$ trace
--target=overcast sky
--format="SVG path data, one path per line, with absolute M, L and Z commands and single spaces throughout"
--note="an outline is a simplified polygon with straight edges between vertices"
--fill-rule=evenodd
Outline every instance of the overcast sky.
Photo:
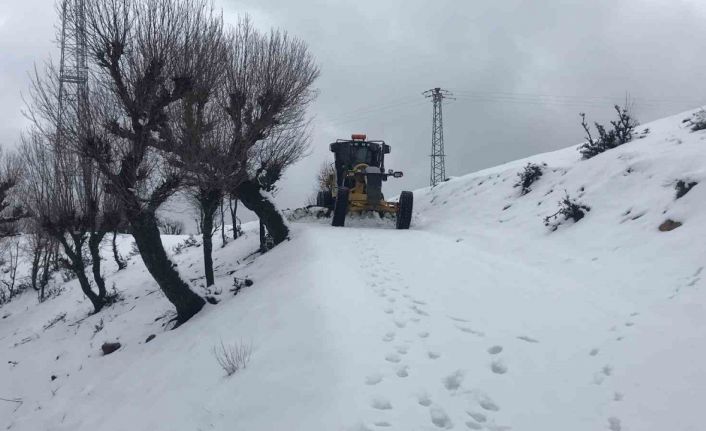
M 387 195 L 428 184 L 432 105 L 420 93 L 437 85 L 450 90 L 458 97 L 443 105 L 448 175 L 459 175 L 529 155 L 578 144 L 582 138 L 578 114 L 585 111 L 591 120 L 608 121 L 614 103 L 623 101 L 627 91 L 634 100 L 635 114 L 642 123 L 702 105 L 706 94 L 706 0 L 477 1 L 361 0 L 350 1 L 216 0 L 228 21 L 235 22 L 239 13 L 249 13 L 259 28 L 279 27 L 306 41 L 323 72 L 316 84 L 320 94 L 311 111 L 314 127 L 311 156 L 289 170 L 277 198 L 282 206 L 299 206 L 313 191 L 315 169 L 330 156 L 327 143 L 359 132 L 386 141 L 393 147 L 387 167 L 405 171 L 405 178 L 385 183 Z M 56 52 L 53 42 L 55 19 L 53 0 L 0 0 L 0 143 L 4 147 L 14 146 L 25 123 L 21 116 L 22 100 L 33 64 Z

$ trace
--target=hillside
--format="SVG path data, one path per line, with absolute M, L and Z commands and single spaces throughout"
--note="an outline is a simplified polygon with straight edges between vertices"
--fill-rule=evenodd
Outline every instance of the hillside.
M 184 278 L 190 280 L 195 291 L 220 298 L 177 331 L 167 330 L 171 308 L 147 273 L 138 255 L 131 258 L 128 268 L 119 272 L 106 260 L 106 281 L 120 292 L 124 300 L 94 316 L 75 282 L 68 282 L 62 294 L 39 305 L 31 292 L 0 308 L 0 397 L 22 402 L 0 401 L 0 428 L 15 430 L 463 430 L 612 431 L 701 430 L 700 401 L 706 397 L 706 351 L 701 330 L 706 324 L 706 298 L 702 276 L 706 252 L 700 240 L 706 232 L 706 189 L 701 183 L 676 200 L 676 181 L 703 182 L 706 178 L 706 131 L 692 132 L 683 120 L 694 114 L 689 112 L 640 126 L 636 140 L 588 160 L 581 160 L 576 145 L 452 179 L 434 188 L 415 191 L 415 214 L 410 231 L 399 231 L 376 219 L 351 220 L 346 228 L 331 228 L 327 221 L 306 217 L 292 223 L 292 239 L 258 258 L 252 255 L 258 241 L 254 225 L 245 225 L 246 236 L 215 249 L 216 287 L 207 292 L 202 286 L 201 249 L 194 246 L 172 256 Z M 252 359 L 246 368 L 227 378 L 211 353 L 219 342 L 252 344 Z M 591 209 L 580 222 L 563 222 L 554 232 L 543 223 L 566 193 Z M 515 186 L 517 174 L 529 163 L 545 164 L 544 173 L 524 197 Z M 255 284 L 232 295 L 233 277 L 250 277 Z M 104 357 L 99 348 L 105 341 L 120 341 L 122 348 Z M 668 218 L 683 225 L 665 233 L 657 228 Z M 170 248 L 188 239 L 184 236 L 164 236 Z M 131 238 L 122 237 L 121 252 L 129 254 Z

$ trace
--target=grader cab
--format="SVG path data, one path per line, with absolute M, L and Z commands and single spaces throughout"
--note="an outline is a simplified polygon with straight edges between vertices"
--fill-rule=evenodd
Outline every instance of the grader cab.
M 390 146 L 383 141 L 372 141 L 366 139 L 366 135 L 354 134 L 349 141 L 340 139 L 330 145 L 330 149 L 334 154 L 335 159 L 334 166 L 335 173 L 330 177 L 328 187 L 317 194 L 317 204 L 333 210 L 332 226 L 344 226 L 346 217 L 349 213 L 358 214 L 369 212 L 376 212 L 383 218 L 387 213 L 395 216 L 397 229 L 408 229 L 411 222 L 413 203 L 413 194 L 409 191 L 401 192 L 398 202 L 386 201 L 382 192 L 382 183 L 387 181 L 389 177 L 398 178 L 402 177 L 403 172 L 390 170 L 385 171 L 384 156 L 390 152 Z

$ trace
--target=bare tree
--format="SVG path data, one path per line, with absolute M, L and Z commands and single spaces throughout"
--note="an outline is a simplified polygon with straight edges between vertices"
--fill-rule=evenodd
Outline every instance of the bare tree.
M 8 301 L 14 297 L 18 293 L 16 283 L 20 252 L 20 240 L 16 237 L 4 239 L 0 252 L 3 257 L 3 273 L 7 275 L 7 278 L 0 279 L 0 282 L 4 288 L 0 287 L 0 303 Z
M 212 242 L 215 216 L 226 194 L 236 195 L 250 209 L 255 211 L 271 233 L 276 244 L 286 238 L 288 230 L 275 206 L 259 191 L 271 190 L 284 168 L 304 155 L 308 142 L 305 109 L 314 96 L 311 86 L 318 73 L 311 56 L 302 42 L 288 37 L 286 33 L 274 32 L 264 36 L 254 30 L 248 19 L 243 19 L 231 35 L 226 37 L 219 26 L 195 35 L 191 40 L 198 58 L 189 76 L 189 89 L 174 103 L 165 108 L 167 118 L 159 130 L 160 140 L 169 142 L 159 148 L 167 154 L 170 165 L 180 172 L 182 185 L 187 186 L 201 215 L 199 229 L 203 238 L 204 267 L 207 285 L 213 285 Z M 224 220 L 220 221 L 224 244 L 225 242 Z
M 256 213 L 269 232 L 275 244 L 282 242 L 288 236 L 288 229 L 281 215 L 270 200 L 260 192 L 273 183 L 268 176 L 280 177 L 282 168 L 273 164 L 254 166 L 249 162 L 253 151 L 267 153 L 267 143 L 283 142 L 278 137 L 295 137 L 290 131 L 304 131 L 306 123 L 306 109 L 317 95 L 312 86 L 320 72 L 304 41 L 291 37 L 285 32 L 274 30 L 264 34 L 256 30 L 247 17 L 240 20 L 233 34 L 231 61 L 222 97 L 229 119 L 231 141 L 227 155 L 238 162 L 244 179 L 232 191 L 247 208 Z M 298 139 L 297 144 L 306 144 L 307 139 Z
M 32 288 L 39 293 L 40 302 L 43 298 L 43 287 L 39 281 L 40 271 L 44 262 L 48 261 L 47 256 L 51 251 L 51 240 L 49 236 L 45 234 L 37 224 L 35 219 L 32 219 L 32 223 L 28 223 L 27 234 L 26 252 L 31 258 L 30 280 Z
M 286 168 L 305 156 L 308 149 L 309 136 L 307 123 L 300 123 L 274 130 L 270 137 L 256 144 L 254 150 L 255 154 L 251 162 L 254 168 L 252 176 L 263 191 L 272 195 L 276 194 L 276 184 L 281 178 Z M 260 217 L 260 251 L 264 253 L 270 247 L 267 243 L 267 229 L 264 220 Z
M 120 219 L 119 209 L 116 200 L 105 193 L 105 179 L 95 162 L 77 150 L 87 142 L 107 139 L 106 131 L 97 122 L 97 103 L 93 107 L 88 99 L 79 104 L 61 105 L 59 101 L 60 87 L 59 72 L 50 61 L 41 73 L 35 68 L 26 115 L 33 123 L 32 129 L 23 139 L 23 162 L 31 172 L 26 176 L 27 196 L 36 218 L 36 225 L 62 246 L 67 257 L 66 263 L 76 275 L 85 294 L 90 298 L 97 313 L 108 301 L 104 279 L 101 273 L 100 244 L 107 233 L 114 229 Z M 98 289 L 98 295 L 92 291 L 84 272 L 87 261 L 84 257 L 84 244 L 88 249 L 93 277 Z M 42 289 L 45 285 L 45 270 L 42 279 Z
M 321 165 L 317 173 L 316 182 L 316 191 L 327 191 L 332 193 L 332 183 L 331 179 L 335 177 L 335 169 L 332 162 L 326 161 L 321 164 Z
M 84 247 L 91 231 L 93 209 L 88 208 L 93 204 L 93 198 L 87 197 L 85 193 L 93 187 L 85 187 L 85 182 L 90 181 L 86 176 L 78 158 L 64 152 L 36 130 L 24 136 L 21 149 L 26 169 L 24 187 L 27 204 L 36 218 L 38 226 L 61 245 L 66 257 L 65 264 L 76 276 L 82 290 L 91 302 L 96 312 L 100 311 L 106 302 L 105 283 L 98 283 L 98 293 L 94 292 L 85 273 L 86 263 L 84 256 Z
M 204 300 L 190 289 L 181 278 L 166 254 L 159 233 L 155 211 L 183 184 L 183 177 L 169 164 L 172 152 L 179 145 L 169 119 L 169 109 L 193 91 L 193 84 L 208 62 L 210 45 L 206 42 L 222 32 L 222 21 L 205 0 L 92 0 L 86 14 L 87 42 L 95 62 L 94 75 L 99 91 L 103 96 L 101 118 L 110 135 L 108 139 L 87 139 L 82 147 L 83 152 L 96 161 L 108 184 L 108 191 L 120 200 L 122 210 L 131 227 L 132 233 L 145 265 L 169 300 L 175 305 L 177 326 L 186 321 L 202 308 Z
M 236 239 L 239 237 L 239 220 L 237 216 L 238 199 L 229 193 L 227 197 L 228 201 L 229 212 L 231 217 L 233 232 L 233 238 Z
M 215 216 L 223 193 L 221 188 L 216 185 L 209 188 L 207 183 L 202 183 L 202 187 L 195 187 L 190 190 L 188 199 L 191 204 L 199 213 L 199 218 L 197 222 L 197 232 L 201 235 L 203 244 L 204 272 L 207 286 L 213 285 L 215 281 L 213 266 L 212 253 L 213 246 L 212 239 L 216 229 L 214 222 Z
M 17 235 L 17 230 L 18 222 L 26 218 L 30 215 L 26 209 L 21 206 L 18 199 L 12 195 L 21 179 L 22 171 L 22 167 L 21 162 L 17 156 L 13 154 L 6 156 L 0 146 L 0 238 Z

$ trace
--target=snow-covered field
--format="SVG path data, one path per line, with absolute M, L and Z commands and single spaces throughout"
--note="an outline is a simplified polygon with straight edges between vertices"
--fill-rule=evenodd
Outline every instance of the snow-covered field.
M 347 228 L 332 228 L 324 221 L 305 217 L 292 224 L 292 239 L 259 258 L 248 257 L 258 244 L 255 226 L 246 226 L 247 235 L 215 251 L 217 305 L 210 305 L 175 332 L 164 328 L 172 310 L 136 255 L 127 269 L 119 272 L 106 260 L 107 283 L 123 293 L 124 300 L 94 316 L 74 282 L 63 295 L 38 305 L 30 293 L 0 308 L 0 398 L 22 400 L 22 404 L 0 400 L 0 427 L 13 430 L 465 430 L 594 431 L 704 430 L 706 426 L 700 407 L 706 396 L 706 349 L 703 332 L 706 327 L 706 297 L 701 276 L 706 260 L 706 187 L 701 183 L 677 201 L 675 187 L 677 180 L 706 181 L 706 131 L 693 132 L 682 122 L 691 112 L 640 126 L 642 138 L 583 162 L 575 146 L 456 178 L 434 188 L 416 191 L 414 224 L 410 231 L 395 231 L 390 223 L 369 219 L 352 221 Z M 248 367 L 227 378 L 210 351 L 219 342 L 252 344 L 253 352 Z M 543 222 L 566 192 L 592 209 L 579 223 L 564 223 L 553 233 Z M 183 276 L 202 295 L 201 248 L 193 247 L 174 257 Z M 518 173 L 528 162 L 547 163 L 544 174 L 523 197 L 514 186 Z M 255 283 L 232 296 L 233 277 L 250 277 Z M 104 341 L 117 341 L 123 346 L 105 357 L 99 350 Z M 668 218 L 683 225 L 664 233 L 657 227 Z M 186 237 L 164 237 L 170 248 Z M 121 239 L 124 255 L 130 250 L 130 238 Z M 47 324 L 65 312 L 65 317 L 49 328 Z

